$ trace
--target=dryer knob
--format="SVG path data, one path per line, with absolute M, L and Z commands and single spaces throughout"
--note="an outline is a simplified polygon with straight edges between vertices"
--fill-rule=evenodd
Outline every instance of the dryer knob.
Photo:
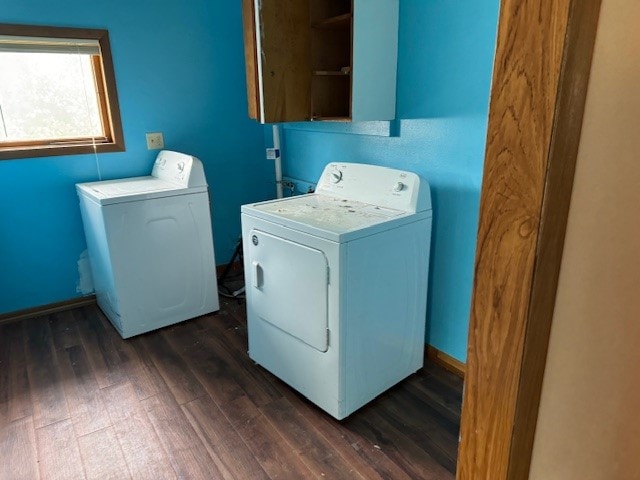
M 335 184 L 339 183 L 342 179 L 342 173 L 340 170 L 336 170 L 331 173 L 330 181 Z
M 399 192 L 403 190 L 405 186 L 404 183 L 400 182 L 397 182 L 394 187 L 394 191 L 397 192 Z

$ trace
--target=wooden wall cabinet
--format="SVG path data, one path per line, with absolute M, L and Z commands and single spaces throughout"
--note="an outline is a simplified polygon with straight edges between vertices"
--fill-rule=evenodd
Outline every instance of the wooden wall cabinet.
M 399 0 L 243 0 L 243 16 L 249 116 L 263 123 L 296 122 L 310 120 L 357 121 L 388 120 L 395 119 Z

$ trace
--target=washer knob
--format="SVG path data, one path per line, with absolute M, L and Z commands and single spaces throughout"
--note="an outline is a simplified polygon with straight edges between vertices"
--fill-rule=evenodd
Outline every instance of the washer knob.
M 340 170 L 336 170 L 332 172 L 331 173 L 330 181 L 335 184 L 339 183 L 342 179 L 342 173 Z
M 393 189 L 395 192 L 399 192 L 403 190 L 405 186 L 403 182 L 397 182 L 394 187 Z

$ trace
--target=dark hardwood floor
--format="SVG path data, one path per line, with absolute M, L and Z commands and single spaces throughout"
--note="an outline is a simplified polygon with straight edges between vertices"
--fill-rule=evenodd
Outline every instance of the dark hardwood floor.
M 245 308 L 234 300 L 222 299 L 222 311 L 123 342 L 96 306 L 0 326 L 0 479 L 195 479 L 294 479 L 317 478 L 344 479 L 453 479 L 456 464 L 462 380 L 431 364 L 340 423 L 327 415 L 247 358 Z

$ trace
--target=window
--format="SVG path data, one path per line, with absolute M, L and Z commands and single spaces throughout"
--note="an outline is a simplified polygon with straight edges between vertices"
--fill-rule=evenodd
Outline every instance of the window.
M 0 24 L 0 159 L 6 159 L 99 152 L 125 151 L 107 30 L 29 26 Z

